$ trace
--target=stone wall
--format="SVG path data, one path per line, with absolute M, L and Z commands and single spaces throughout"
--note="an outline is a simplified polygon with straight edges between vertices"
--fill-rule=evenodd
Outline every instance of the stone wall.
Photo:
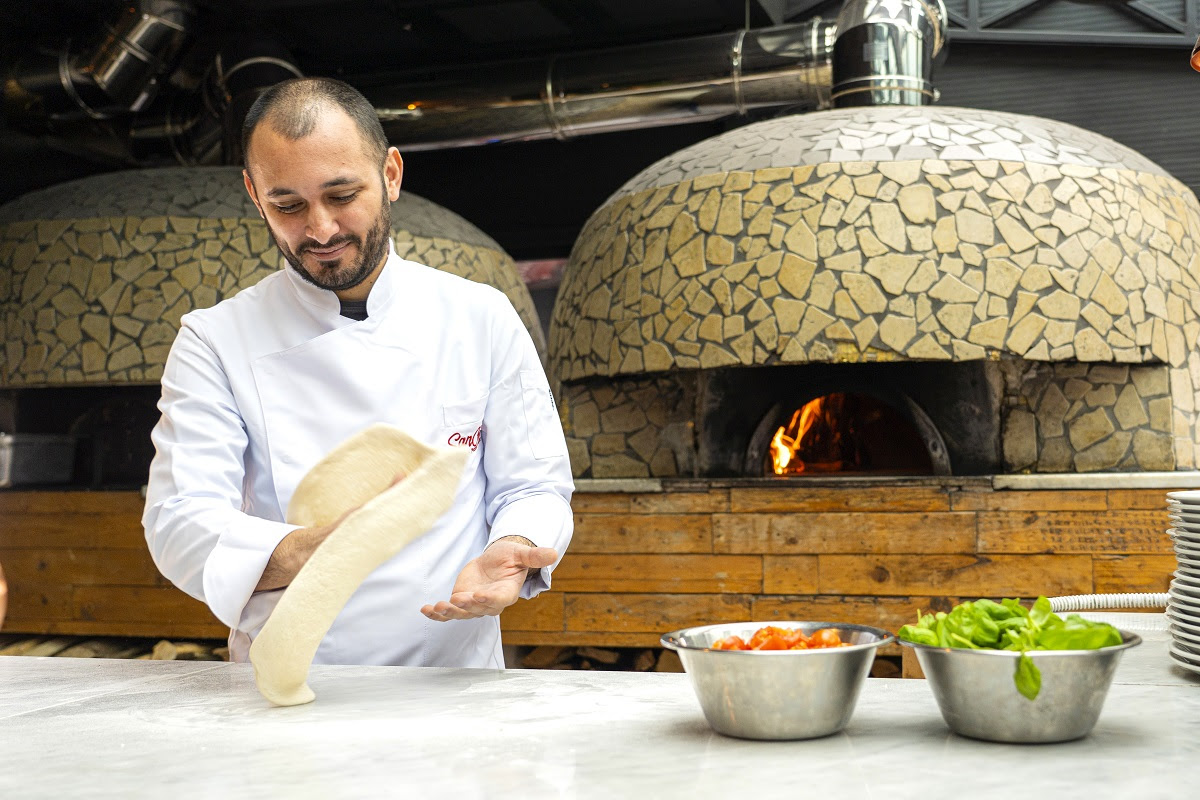
M 0 354 L 0 387 L 157 382 L 183 313 L 209 307 L 281 268 L 283 262 L 242 186 L 239 170 L 232 168 L 154 170 L 98 176 L 33 193 L 0 208 L 0 319 L 6 342 Z M 512 301 L 542 351 L 545 342 L 531 298 L 508 255 L 487 236 L 444 208 L 404 193 L 393 207 L 393 240 L 399 256 L 500 288 Z
M 1005 417 L 1003 450 L 1007 472 L 1059 472 L 1136 471 L 1194 469 L 1197 449 L 1193 413 L 1175 404 L 1184 400 L 1191 405 L 1190 379 L 1186 391 L 1173 390 L 1173 370 L 1164 365 L 1133 367 L 1107 364 L 1014 362 L 1007 365 L 1008 399 Z
M 572 384 L 563 388 L 560 410 L 575 478 L 626 478 L 691 476 L 696 457 L 693 433 L 695 425 L 697 375 L 677 374 L 650 378 Z

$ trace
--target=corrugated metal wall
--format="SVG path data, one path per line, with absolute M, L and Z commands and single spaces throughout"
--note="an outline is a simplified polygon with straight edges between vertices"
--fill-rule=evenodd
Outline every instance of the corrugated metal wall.
M 952 43 L 947 61 L 934 77 L 942 93 L 940 105 L 967 106 L 1035 115 L 1060 120 L 1101 133 L 1146 155 L 1200 193 L 1200 75 L 1189 68 L 1187 50 L 1105 47 L 1025 46 Z

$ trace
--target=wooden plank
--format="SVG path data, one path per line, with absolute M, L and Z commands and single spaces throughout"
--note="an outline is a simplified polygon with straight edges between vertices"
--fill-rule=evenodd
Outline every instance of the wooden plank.
M 1107 491 L 1108 507 L 1113 510 L 1162 510 L 1167 508 L 1167 493 L 1176 490 L 1169 488 L 1159 489 L 1139 489 L 1119 490 L 1111 489 Z
M 1168 592 L 1173 571 L 1177 568 L 1176 558 L 1172 555 L 1098 555 L 1093 558 L 1095 593 L 1148 592 Z
M 89 621 L 75 619 L 57 620 L 13 618 L 5 620 L 4 631 L 14 633 L 90 636 L 112 636 L 157 638 L 177 640 L 182 639 L 227 639 L 229 630 L 216 620 L 210 623 L 189 623 Z
M 507 645 L 545 645 L 658 648 L 661 634 L 655 632 L 621 632 L 565 631 L 549 632 L 543 631 L 503 630 L 503 642 Z M 518 665 L 510 664 L 510 668 Z
M 632 495 L 631 510 L 635 513 L 705 513 L 724 512 L 729 510 L 729 490 L 720 489 L 703 492 L 672 492 Z
M 1010 490 L 980 491 L 953 491 L 950 496 L 951 509 L 958 511 L 1105 511 L 1108 507 L 1106 490 L 1076 490 L 1072 491 L 1048 490 L 1014 491 Z
M 748 595 L 649 594 L 568 594 L 566 600 L 567 630 L 574 631 L 656 632 L 661 634 L 684 627 L 721 622 L 741 621 L 749 618 L 751 599 Z
M 156 569 L 148 550 L 118 549 L 22 549 L 0 548 L 0 560 L 10 581 L 35 585 L 122 585 L 165 586 L 169 583 Z
M 131 515 L 107 513 L 98 514 L 64 513 L 56 515 L 40 513 L 16 512 L 0 515 L 3 520 L 3 529 L 0 533 L 0 545 L 6 548 L 117 548 L 147 550 L 147 545 L 139 518 Z
M 902 625 L 915 622 L 920 614 L 932 611 L 948 611 L 960 600 L 956 597 L 936 596 L 902 596 L 898 597 L 878 596 L 840 596 L 817 595 L 804 597 L 759 597 L 752 602 L 752 616 L 753 620 L 774 621 L 790 620 L 842 622 L 879 627 L 894 633 Z
M 818 589 L 818 558 L 813 555 L 768 555 L 763 557 L 763 594 L 815 594 Z
M 901 678 L 925 679 L 925 675 L 921 667 L 913 648 L 902 647 L 902 667 Z
M 501 627 L 504 632 L 511 630 L 542 631 L 562 631 L 565 625 L 564 612 L 564 597 L 561 591 L 547 591 L 530 600 L 519 600 L 513 605 L 504 610 L 500 616 Z M 559 571 L 556 569 L 554 575 L 556 585 Z
M 13 619 L 36 620 L 66 620 L 74 617 L 73 588 L 69 585 L 61 585 L 42 583 L 19 576 L 8 576 L 6 571 L 8 586 L 8 599 L 7 616 Z M 4 631 L 10 630 L 9 619 L 5 618 Z
M 631 495 L 627 493 L 603 493 L 577 492 L 572 495 L 571 506 L 576 513 L 629 513 L 631 506 Z
M 575 529 L 570 548 L 571 553 L 712 553 L 711 516 L 706 514 L 670 515 L 576 514 Z
M 1085 555 L 1003 555 L 990 557 L 969 555 L 820 555 L 819 569 L 821 594 L 870 595 L 935 595 L 947 594 L 965 597 L 1025 597 L 1088 593 L 1092 591 L 1092 559 Z
M 73 595 L 74 617 L 81 620 L 92 621 L 148 623 L 173 623 L 189 625 L 198 625 L 216 621 L 207 606 L 173 587 L 152 588 L 140 587 L 107 587 L 81 586 L 74 589 Z
M 83 491 L 47 491 L 33 492 L 0 490 L 0 518 L 5 518 L 10 514 L 108 514 L 141 517 L 145 502 L 138 491 L 93 492 Z
M 735 488 L 730 490 L 730 511 L 735 512 L 839 512 L 862 511 L 895 512 L 904 511 L 950 511 L 949 494 L 943 487 L 815 487 L 781 486 L 769 488 Z
M 628 592 L 705 593 L 757 592 L 763 588 L 763 566 L 761 556 L 684 555 L 642 555 L 568 554 L 554 572 L 554 588 L 569 592 Z
M 746 514 L 713 515 L 714 552 L 783 554 L 788 553 L 958 553 L 974 551 L 976 535 L 976 514 L 968 512 L 934 513 L 815 513 L 750 515 Z
M 1171 551 L 1171 542 L 1166 533 L 1169 525 L 1165 509 L 1161 511 L 1112 511 L 1101 514 L 1082 512 L 1005 512 L 981 513 L 979 519 L 978 553 L 1166 553 Z

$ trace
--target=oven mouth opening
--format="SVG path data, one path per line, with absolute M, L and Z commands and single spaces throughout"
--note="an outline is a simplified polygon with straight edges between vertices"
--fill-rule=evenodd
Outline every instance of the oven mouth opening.
M 835 391 L 806 398 L 800 402 L 775 404 L 763 417 L 752 437 L 746 455 L 745 474 L 773 478 L 950 475 L 951 470 L 946 447 L 937 428 L 921 408 L 904 393 L 879 393 L 867 391 Z

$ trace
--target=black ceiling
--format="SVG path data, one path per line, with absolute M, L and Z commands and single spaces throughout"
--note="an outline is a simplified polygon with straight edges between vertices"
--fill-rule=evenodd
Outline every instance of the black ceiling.
M 197 31 L 246 38 L 271 37 L 290 49 L 306 73 L 332 75 L 454 64 L 466 64 L 734 30 L 745 25 L 748 12 L 752 25 L 772 24 L 787 17 L 789 3 L 733 0 L 446 0 L 439 2 L 422 0 L 198 0 Z M 96 35 L 120 6 L 110 0 L 45 0 L 35 3 L 9 1 L 0 3 L 0 39 L 4 52 L 18 55 L 35 43 L 54 44 L 68 38 L 78 41 Z
M 486 63 L 736 30 L 746 25 L 763 26 L 836 13 L 841 0 L 644 0 L 337 0 L 196 0 L 198 41 L 268 37 L 286 45 L 306 74 L 353 76 Z M 1186 50 L 1086 46 L 1066 49 L 1036 31 L 1031 43 L 952 41 L 949 60 L 933 78 L 943 91 L 942 103 L 1048 116 L 1095 130 L 1143 152 L 1194 187 L 1200 186 L 1200 166 L 1194 143 L 1200 78 L 1186 67 Z M 653 161 L 750 119 L 731 118 L 719 121 L 552 141 L 406 154 L 405 187 L 466 216 L 520 258 L 565 256 L 585 219 L 612 191 Z M 74 53 L 96 38 L 121 9 L 121 0 L 0 0 L 0 73 L 41 46 L 58 49 L 69 39 Z M 44 141 L 5 128 L 0 119 L 0 202 L 58 182 L 116 167 L 49 147 Z M 1100 7 L 1066 0 L 1043 0 L 1073 13 L 1057 36 L 1083 36 Z M 970 0 L 982 11 L 1027 0 Z M 1200 0 L 1135 0 L 1144 4 L 1197 4 Z

